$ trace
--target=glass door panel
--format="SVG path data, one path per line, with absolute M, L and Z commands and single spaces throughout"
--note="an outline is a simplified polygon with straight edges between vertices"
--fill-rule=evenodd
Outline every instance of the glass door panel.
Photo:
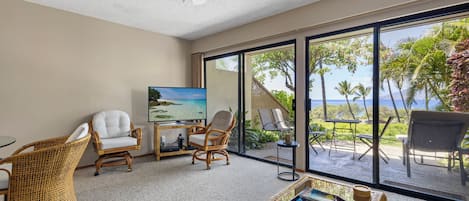
M 394 115 L 395 119 L 387 130 L 380 143 L 380 147 L 390 158 L 389 164 L 380 160 L 380 183 L 410 190 L 454 199 L 469 198 L 469 185 L 464 186 L 461 184 L 459 158 L 456 153 L 434 149 L 423 150 L 416 148 L 412 148 L 406 153 L 403 144 L 409 141 L 408 128 L 412 111 L 418 110 L 429 111 L 444 111 L 451 112 L 459 106 L 451 100 L 452 94 L 461 92 L 460 90 L 451 86 L 453 67 L 447 64 L 447 60 L 454 51 L 455 45 L 465 39 L 469 38 L 469 18 L 464 17 L 433 21 L 427 21 L 381 29 L 380 68 L 381 86 L 379 108 L 381 119 Z M 413 144 L 426 136 L 420 136 L 408 144 Z M 409 163 L 403 160 L 409 152 Z M 451 138 L 449 131 L 441 134 Z M 446 119 L 440 119 L 435 121 L 442 122 Z M 465 143 L 458 140 L 458 144 Z M 465 169 L 469 168 L 466 162 Z M 433 139 L 427 139 L 429 143 Z M 467 159 L 467 155 L 462 157 Z
M 217 111 L 222 110 L 229 110 L 236 114 L 237 118 L 237 122 L 240 122 L 238 113 L 239 107 L 239 69 L 240 56 L 236 55 L 205 61 L 206 84 L 207 92 L 207 121 L 210 122 Z M 228 148 L 230 151 L 239 152 L 240 132 L 239 126 L 236 126 L 231 134 Z
M 245 53 L 244 92 L 245 116 L 245 143 L 246 155 L 251 156 L 265 160 L 277 162 L 277 159 L 282 163 L 292 164 L 292 154 L 290 149 L 283 149 L 279 150 L 279 157 L 277 158 L 276 151 L 276 141 L 283 138 L 283 135 L 289 134 L 294 136 L 295 114 L 292 105 L 295 95 L 295 53 L 294 44 L 290 44 L 257 51 L 249 52 Z M 274 116 L 273 110 L 279 111 L 280 120 L 272 116 L 272 121 L 260 118 L 259 110 L 264 110 Z M 286 130 L 281 132 L 277 130 Z
M 372 29 L 367 29 L 311 40 L 309 42 L 309 74 L 307 78 L 309 82 L 309 96 L 310 102 L 308 139 L 309 155 L 309 168 L 312 170 L 368 182 L 372 182 L 372 152 L 370 148 L 373 126 L 372 121 L 373 113 L 373 74 L 372 61 L 373 46 Z

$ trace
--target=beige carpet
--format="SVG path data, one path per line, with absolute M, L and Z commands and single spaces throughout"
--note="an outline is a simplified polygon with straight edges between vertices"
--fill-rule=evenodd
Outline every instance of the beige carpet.
M 205 170 L 205 164 L 201 162 L 191 165 L 191 156 L 185 156 L 161 159 L 161 161 L 155 161 L 153 156 L 135 159 L 133 172 L 127 172 L 125 167 L 104 168 L 103 173 L 97 177 L 93 176 L 94 168 L 88 168 L 77 170 L 75 174 L 75 187 L 78 200 L 87 201 L 113 200 L 118 201 L 151 201 L 155 200 L 162 201 L 257 201 L 269 200 L 271 196 L 280 191 L 291 183 L 276 178 L 276 166 L 267 163 L 232 155 L 231 165 L 227 166 L 221 161 L 214 162 L 211 170 Z M 386 192 L 390 200 L 409 201 L 413 199 Z

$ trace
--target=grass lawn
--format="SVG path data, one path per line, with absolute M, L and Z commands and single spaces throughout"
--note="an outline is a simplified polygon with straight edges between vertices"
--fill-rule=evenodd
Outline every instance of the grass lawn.
M 408 125 L 405 123 L 392 122 L 389 125 L 380 142 L 381 144 L 397 146 L 401 146 L 401 142 L 397 140 L 395 136 L 398 135 L 407 134 Z M 311 124 L 313 128 L 318 128 L 318 124 L 322 130 L 326 129 L 327 131 L 326 139 L 331 139 L 333 127 L 333 123 L 325 122 L 322 120 L 317 119 L 313 119 Z M 360 123 L 356 125 L 357 134 L 372 134 L 372 124 L 366 123 Z M 353 139 L 352 134 L 342 134 L 337 136 L 339 140 L 348 140 L 352 141 Z M 335 125 L 338 128 L 349 128 L 349 124 L 339 123 Z M 380 126 L 380 131 L 385 126 L 383 122 Z M 354 127 L 353 125 L 352 123 L 352 127 Z

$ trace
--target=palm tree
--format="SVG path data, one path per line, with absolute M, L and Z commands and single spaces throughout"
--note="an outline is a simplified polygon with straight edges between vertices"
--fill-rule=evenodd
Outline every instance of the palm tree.
M 365 109 L 366 117 L 367 115 L 367 120 L 370 121 L 370 116 L 369 116 L 366 104 L 366 98 L 371 92 L 371 87 L 366 87 L 361 83 L 356 86 L 355 87 L 355 95 L 356 95 L 353 99 L 353 101 L 358 100 L 356 99 L 362 98 L 363 104 Z
M 335 88 L 339 93 L 340 94 L 344 96 L 346 100 L 348 107 L 353 119 L 356 119 L 353 113 L 349 100 L 349 96 L 354 94 L 355 90 L 355 88 L 352 88 L 350 83 L 345 80 L 341 82 L 338 83 L 340 84 L 336 87 Z
M 385 45 L 381 44 L 380 45 L 381 58 L 384 62 L 380 67 L 381 74 L 380 79 L 380 85 L 383 90 L 384 88 L 384 82 L 386 81 L 388 88 L 389 95 L 391 99 L 395 114 L 397 118 L 398 122 L 400 122 L 400 118 L 393 94 L 391 90 L 390 80 L 393 76 L 393 70 L 396 66 L 394 62 L 392 62 L 395 58 L 392 49 L 388 48 Z
M 320 77 L 323 106 L 324 119 L 327 120 L 327 108 L 325 74 L 331 70 L 328 66 L 334 66 L 337 68 L 346 68 L 350 72 L 354 73 L 360 64 L 367 64 L 371 63 L 371 45 L 367 42 L 370 36 L 359 36 L 361 37 L 356 37 L 337 40 L 324 42 L 316 44 L 310 44 L 309 47 L 310 55 L 309 62 L 310 76 L 317 73 Z

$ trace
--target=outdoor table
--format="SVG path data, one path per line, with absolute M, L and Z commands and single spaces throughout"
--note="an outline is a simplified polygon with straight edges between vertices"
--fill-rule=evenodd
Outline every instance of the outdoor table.
M 336 119 L 330 119 L 325 121 L 328 122 L 333 123 L 332 138 L 331 145 L 329 151 L 329 157 L 332 149 L 332 145 L 334 144 L 334 147 L 337 149 L 336 139 L 337 135 L 337 130 L 343 130 L 350 131 L 352 135 L 353 139 L 353 154 L 352 159 L 355 159 L 356 147 L 356 132 L 357 124 L 361 122 L 360 120 L 354 120 Z M 338 128 L 337 129 L 336 124 L 340 123 L 349 124 L 349 128 Z M 353 123 L 353 127 L 352 125 Z

